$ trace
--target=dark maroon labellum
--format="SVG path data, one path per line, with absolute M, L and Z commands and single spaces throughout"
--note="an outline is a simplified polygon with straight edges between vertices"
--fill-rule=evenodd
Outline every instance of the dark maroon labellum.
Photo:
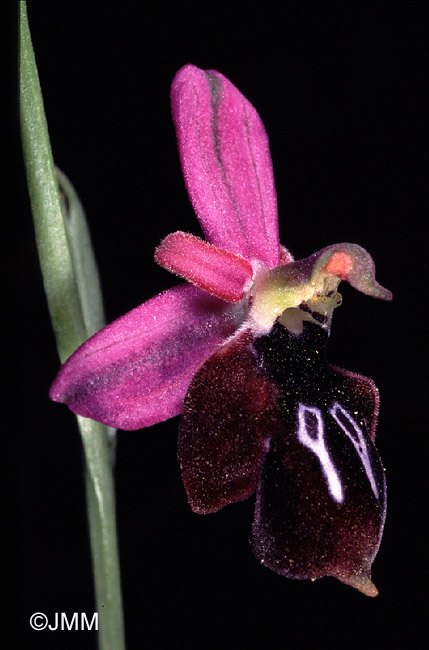
M 327 332 L 316 325 L 305 321 L 302 335 L 291 334 L 277 322 L 268 335 L 255 339 L 250 332 L 244 332 L 218 350 L 202 367 L 190 385 L 180 428 L 178 454 L 191 507 L 197 512 L 212 512 L 229 503 L 247 498 L 257 489 L 255 517 L 252 532 L 252 547 L 261 563 L 289 578 L 317 578 L 331 575 L 369 595 L 376 595 L 377 591 L 370 579 L 370 568 L 379 545 L 385 515 L 385 484 L 383 467 L 371 438 L 375 425 L 377 406 L 377 392 L 371 380 L 332 367 L 325 360 Z
M 245 499 L 253 494 L 260 479 L 260 470 L 266 449 L 267 430 L 277 425 L 277 405 L 279 396 L 277 386 L 260 370 L 251 332 L 247 331 L 234 338 L 232 342 L 219 348 L 201 368 L 192 381 L 185 400 L 184 410 L 179 429 L 178 456 L 182 471 L 183 480 L 193 512 L 204 513 L 215 512 L 227 504 Z
M 325 361 L 326 332 L 314 324 L 305 323 L 303 336 L 294 336 L 278 324 L 268 336 L 256 340 L 255 345 L 264 370 L 275 381 L 281 392 L 280 405 L 282 424 L 282 435 L 271 436 L 269 450 L 264 459 L 258 491 L 252 537 L 254 554 L 266 565 L 285 576 L 295 578 L 316 578 L 331 575 L 372 595 L 375 589 L 369 578 L 371 565 L 378 548 L 385 514 L 385 484 L 383 466 L 370 436 L 375 408 L 376 393 L 370 380 L 336 371 Z

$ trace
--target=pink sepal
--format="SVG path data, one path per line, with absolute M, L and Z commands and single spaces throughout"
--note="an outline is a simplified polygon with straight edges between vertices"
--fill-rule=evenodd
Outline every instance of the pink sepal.
M 73 412 L 121 429 L 132 430 L 152 425 L 181 413 L 185 394 L 191 379 L 200 366 L 222 342 L 234 332 L 245 317 L 238 305 L 231 305 L 211 296 L 195 287 L 183 284 L 166 291 L 141 305 L 98 332 L 78 349 L 61 368 L 50 390 L 50 397 L 55 401 L 67 403 Z
M 249 260 L 257 259 L 270 268 L 277 266 L 281 259 L 279 239 L 276 195 L 268 139 L 263 125 L 255 109 L 230 81 L 218 72 L 201 70 L 188 64 L 176 74 L 171 90 L 172 108 L 183 172 L 190 199 L 201 224 L 207 240 L 214 245 L 240 255 Z
M 243 258 L 228 251 L 216 247 L 192 235 L 180 231 L 168 235 L 161 243 L 155 252 L 155 261 L 161 266 L 191 282 L 212 295 L 229 302 L 237 302 L 241 300 L 253 277 L 253 270 L 251 264 Z

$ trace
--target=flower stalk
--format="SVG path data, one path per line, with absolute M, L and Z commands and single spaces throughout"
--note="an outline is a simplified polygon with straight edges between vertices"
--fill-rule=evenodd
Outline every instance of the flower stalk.
M 101 294 L 97 272 L 84 215 L 76 196 L 66 179 L 54 167 L 42 97 L 28 22 L 26 2 L 21 0 L 19 4 L 19 83 L 22 144 L 39 258 L 48 305 L 61 363 L 85 340 L 104 324 Z M 85 462 L 87 508 L 91 542 L 96 604 L 98 615 L 98 645 L 100 650 L 123 650 L 125 646 L 115 510 L 115 498 L 111 448 L 114 442 L 114 435 L 108 427 L 97 422 L 78 416 L 77 420 L 82 440 Z M 67 196 L 70 207 L 66 219 L 59 188 Z

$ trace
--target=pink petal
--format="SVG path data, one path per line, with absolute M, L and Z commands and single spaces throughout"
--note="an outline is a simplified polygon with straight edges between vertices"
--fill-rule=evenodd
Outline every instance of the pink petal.
M 200 366 L 224 340 L 232 334 L 244 318 L 240 307 L 227 304 L 190 285 L 179 285 L 151 299 L 107 326 L 81 346 L 62 367 L 51 388 L 50 397 L 55 401 L 64 402 L 76 413 L 118 428 L 131 430 L 152 425 L 181 413 L 185 394 L 191 379 Z
M 229 80 L 216 71 L 203 71 L 191 65 L 187 65 L 176 74 L 171 90 L 173 118 L 175 123 L 183 172 L 189 195 L 206 237 L 210 243 L 241 255 L 249 260 L 258 259 L 271 268 L 280 264 L 281 257 L 279 240 L 276 195 L 268 139 L 263 124 L 254 108 Z
M 250 286 L 253 275 L 252 265 L 245 259 L 226 250 L 215 247 L 200 239 L 184 232 L 177 232 L 167 236 L 161 243 L 155 253 L 155 261 L 164 268 L 184 278 L 213 295 L 226 301 L 233 302 L 239 301 Z

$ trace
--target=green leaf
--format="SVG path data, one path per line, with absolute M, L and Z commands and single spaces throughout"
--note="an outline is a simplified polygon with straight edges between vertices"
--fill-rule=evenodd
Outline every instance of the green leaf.
M 62 214 L 59 190 L 54 167 L 42 97 L 27 17 L 26 4 L 22 0 L 19 4 L 20 12 L 19 74 L 20 111 L 22 140 L 36 239 L 46 295 L 60 358 L 62 362 L 86 339 L 86 331 Z
M 104 319 L 100 284 L 85 217 L 76 193 L 65 176 L 58 171 L 58 182 L 53 160 L 39 81 L 28 22 L 26 3 L 19 1 L 19 83 L 22 142 L 39 258 L 48 305 L 60 358 L 63 362 L 86 338 L 103 325 Z M 85 456 L 87 508 L 90 533 L 97 609 L 99 616 L 99 631 L 98 640 L 100 650 L 121 650 L 125 648 L 116 528 L 114 484 L 109 443 L 109 430 L 102 424 L 85 418 L 77 417 Z
M 56 168 L 57 177 L 60 190 L 63 219 L 72 267 L 77 287 L 78 297 L 85 329 L 86 339 L 91 336 L 105 325 L 105 318 L 100 279 L 84 210 L 75 189 L 65 174 Z
M 105 325 L 105 317 L 100 280 L 84 209 L 74 188 L 70 181 L 63 172 L 56 168 L 56 173 L 60 191 L 62 214 L 72 267 L 77 287 L 79 303 L 85 328 L 85 339 L 90 337 Z M 115 456 L 116 429 L 109 427 L 105 427 L 109 441 L 111 459 L 113 464 Z

